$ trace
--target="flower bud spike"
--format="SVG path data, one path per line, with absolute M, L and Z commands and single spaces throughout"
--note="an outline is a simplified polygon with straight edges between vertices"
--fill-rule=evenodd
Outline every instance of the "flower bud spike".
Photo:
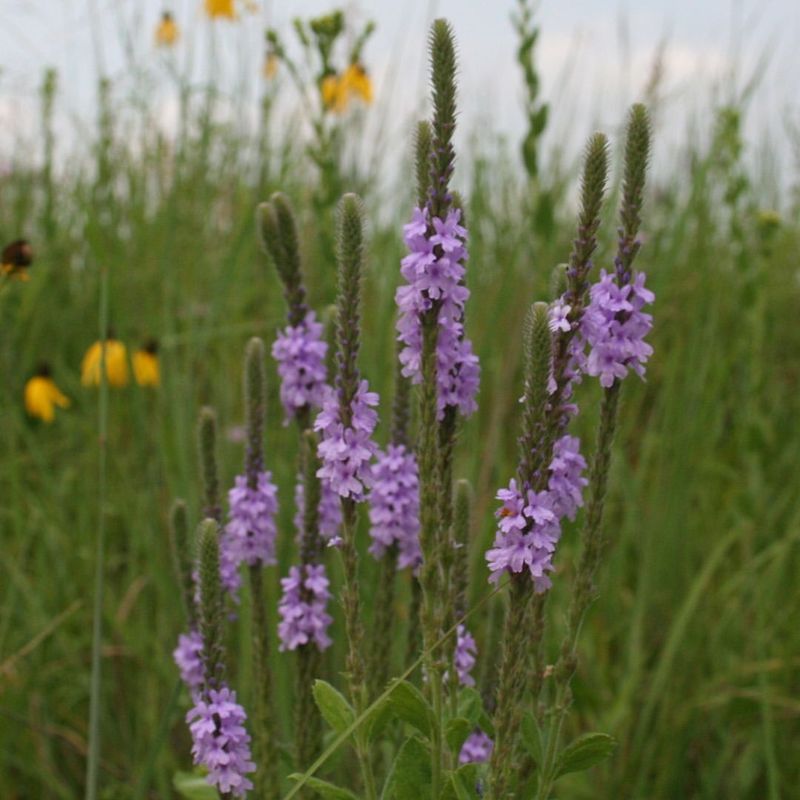
M 220 503 L 219 484 L 217 465 L 216 448 L 217 420 L 215 411 L 210 407 L 203 407 L 200 412 L 198 426 L 198 439 L 201 477 L 203 489 L 203 516 L 214 519 L 219 524 L 222 518 L 222 512 Z
M 420 121 L 417 125 L 415 137 L 415 162 L 417 197 L 417 206 L 423 209 L 428 199 L 430 184 L 431 158 L 431 130 L 430 123 L 426 121 Z
M 215 519 L 207 518 L 200 525 L 198 531 L 198 554 L 200 570 L 201 606 L 200 627 L 205 653 L 204 673 L 206 689 L 219 688 L 222 684 L 224 673 L 224 660 L 222 631 L 223 613 L 222 590 L 220 579 L 220 567 L 218 525 Z
M 451 201 L 449 193 L 449 182 L 453 169 L 455 156 L 452 141 L 456 123 L 456 105 L 457 95 L 456 82 L 457 62 L 454 38 L 449 22 L 443 19 L 436 19 L 432 26 L 429 38 L 433 108 L 431 152 L 431 166 L 429 196 L 431 215 L 444 218 Z
M 265 346 L 260 338 L 254 337 L 247 343 L 244 361 L 244 392 L 246 400 L 245 412 L 247 445 L 245 472 L 248 484 L 251 489 L 256 489 L 259 474 L 264 468 L 263 440 L 266 410 Z

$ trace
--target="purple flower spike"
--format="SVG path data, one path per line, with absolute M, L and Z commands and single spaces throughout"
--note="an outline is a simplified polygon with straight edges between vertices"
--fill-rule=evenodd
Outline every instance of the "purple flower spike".
M 321 411 L 314 424 L 314 429 L 323 434 L 317 451 L 323 464 L 317 473 L 323 483 L 327 482 L 340 497 L 362 501 L 372 481 L 370 462 L 377 451 L 377 447 L 371 438 L 377 423 L 377 412 L 373 409 L 378 403 L 378 394 L 369 391 L 367 381 L 362 379 L 351 405 L 351 423 L 345 428 L 341 421 L 341 412 L 338 394 L 332 390 L 328 392 Z
M 566 435 L 558 439 L 554 444 L 553 459 L 550 465 L 550 476 L 548 484 L 552 510 L 559 519 L 568 518 L 573 521 L 578 508 L 583 506 L 583 488 L 589 483 L 582 473 L 588 467 L 580 451 L 580 441 L 577 437 Z
M 253 783 L 245 776 L 255 770 L 255 765 L 251 760 L 250 737 L 244 726 L 246 715 L 244 709 L 236 701 L 236 693 L 224 686 L 218 690 L 210 690 L 207 698 L 200 698 L 186 716 L 193 741 L 192 752 L 195 764 L 201 764 L 208 769 L 207 781 L 223 794 L 231 794 L 237 797 L 244 797 L 247 791 L 253 788 Z
M 422 381 L 421 366 L 422 339 L 421 316 L 433 306 L 434 301 L 439 305 L 437 351 L 438 408 L 441 417 L 448 406 L 457 407 L 463 415 L 468 416 L 475 411 L 480 372 L 479 361 L 464 333 L 464 307 L 470 293 L 463 284 L 465 273 L 467 230 L 460 225 L 461 213 L 459 209 L 450 209 L 445 220 L 435 217 L 430 221 L 428 209 L 415 208 L 410 223 L 404 227 L 404 239 L 409 251 L 401 263 L 401 274 L 407 282 L 396 291 L 396 300 L 400 313 L 397 325 L 398 339 L 405 345 L 400 354 L 403 374 L 416 384 Z M 429 232 L 429 220 L 434 232 Z
M 173 658 L 179 670 L 181 678 L 195 699 L 203 683 L 204 678 L 203 655 L 203 642 L 199 631 L 194 630 L 187 634 L 180 634 L 177 647 L 173 652 Z
M 286 415 L 287 423 L 304 408 L 321 407 L 324 397 L 327 373 L 325 359 L 328 346 L 323 339 L 323 325 L 316 320 L 314 312 L 308 311 L 303 322 L 296 326 L 288 326 L 279 333 L 272 347 L 272 354 L 278 363 L 278 372 L 281 379 L 280 396 Z
M 481 730 L 477 730 L 470 734 L 463 745 L 459 755 L 459 764 L 476 763 L 485 763 L 490 759 L 493 748 L 493 740 L 485 733 Z
M 493 548 L 487 551 L 486 557 L 491 573 L 491 581 L 496 583 L 504 572 L 520 573 L 527 569 L 533 581 L 536 592 L 543 592 L 552 586 L 547 574 L 553 571 L 552 556 L 561 533 L 558 519 L 552 508 L 552 499 L 547 491 L 538 492 L 528 489 L 524 494 L 517 489 L 516 481 L 512 479 L 508 488 L 499 490 L 496 497 L 503 502 L 496 514 L 499 520 L 497 532 Z
M 416 568 L 421 562 L 422 557 L 419 542 L 419 487 L 417 463 L 414 455 L 403 445 L 389 445 L 386 452 L 379 453 L 373 469 L 373 484 L 369 499 L 370 533 L 373 542 L 369 549 L 370 553 L 377 558 L 381 558 L 387 549 L 394 545 L 398 548 L 398 569 L 409 567 Z
M 656 296 L 644 286 L 645 274 L 641 272 L 634 275 L 633 282 L 619 286 L 616 275 L 602 271 L 600 280 L 590 288 L 590 303 L 582 319 L 581 334 L 590 350 L 586 363 L 586 372 L 590 375 L 599 377 L 601 385 L 608 388 L 617 380 L 623 380 L 631 369 L 643 378 L 646 363 L 653 351 L 652 347 L 643 340 L 652 328 L 652 315 L 643 312 L 644 306 L 653 302 Z
M 320 651 L 325 650 L 332 643 L 326 631 L 333 620 L 326 610 L 331 595 L 328 589 L 329 583 L 324 565 L 307 565 L 303 567 L 291 567 L 288 577 L 281 580 L 283 595 L 278 608 L 281 619 L 278 629 L 281 651 L 293 650 L 312 641 Z M 305 569 L 305 577 L 302 576 Z
M 238 569 L 243 563 L 250 566 L 275 564 L 276 513 L 278 508 L 277 497 L 277 488 L 272 481 L 270 472 L 259 472 L 255 489 L 249 488 L 246 476 L 237 476 L 234 487 L 228 493 L 229 507 L 229 519 L 221 539 L 220 560 L 222 583 L 236 601 L 241 580 Z
M 464 686 L 474 687 L 476 683 L 470 672 L 476 664 L 477 646 L 474 638 L 463 624 L 459 624 L 457 628 L 457 641 L 454 656 L 454 661 L 460 684 Z

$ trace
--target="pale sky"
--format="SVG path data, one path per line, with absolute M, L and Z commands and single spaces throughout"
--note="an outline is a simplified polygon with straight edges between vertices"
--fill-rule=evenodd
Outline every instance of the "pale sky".
M 509 19 L 516 0 L 367 0 L 338 4 L 325 0 L 265 0 L 258 15 L 243 13 L 238 23 L 210 23 L 202 14 L 202 0 L 0 0 L 0 159 L 7 160 L 12 136 L 18 144 L 38 121 L 36 93 L 45 66 L 55 66 L 60 72 L 62 92 L 57 113 L 64 144 L 93 126 L 95 85 L 98 68 L 111 77 L 119 93 L 135 89 L 140 102 L 158 108 L 167 129 L 175 112 L 174 85 L 168 78 L 171 67 L 200 81 L 206 77 L 210 42 L 219 54 L 218 81 L 231 94 L 238 83 L 247 85 L 255 106 L 263 48 L 263 27 L 267 19 L 291 41 L 290 19 L 311 16 L 344 4 L 358 19 L 374 18 L 378 27 L 364 58 L 375 78 L 377 98 L 391 104 L 393 125 L 406 129 L 426 96 L 425 36 L 430 19 L 446 15 L 454 26 L 460 51 L 462 130 L 473 129 L 485 121 L 515 141 L 523 130 L 520 75 L 515 60 L 516 39 Z M 537 16 L 542 30 L 537 53 L 544 97 L 553 104 L 550 137 L 577 147 L 595 126 L 614 130 L 647 81 L 661 45 L 665 70 L 664 99 L 659 122 L 665 151 L 682 138 L 694 120 L 711 118 L 704 112 L 710 104 L 724 101 L 731 87 L 743 88 L 762 59 L 765 69 L 748 114 L 748 135 L 763 142 L 766 134 L 776 150 L 790 157 L 786 127 L 787 117 L 800 124 L 800 93 L 796 90 L 800 66 L 800 0 L 541 0 Z M 182 30 L 182 42 L 167 56 L 154 51 L 152 30 L 163 8 L 171 8 Z

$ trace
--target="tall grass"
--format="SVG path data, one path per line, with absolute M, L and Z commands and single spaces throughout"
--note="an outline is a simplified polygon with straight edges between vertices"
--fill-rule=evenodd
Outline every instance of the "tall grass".
M 192 439 L 197 409 L 213 401 L 224 433 L 240 423 L 239 368 L 242 346 L 253 333 L 271 339 L 282 318 L 280 288 L 255 248 L 254 206 L 276 188 L 288 193 L 301 214 L 312 304 L 322 308 L 333 300 L 332 255 L 317 238 L 316 172 L 297 140 L 269 125 L 254 135 L 215 122 L 213 92 L 183 107 L 179 136 L 171 140 L 153 132 L 145 109 L 134 140 L 114 126 L 114 93 L 103 90 L 91 158 L 58 165 L 21 156 L 0 183 L 0 240 L 26 235 L 39 253 L 29 281 L 0 296 L 0 412 L 3 435 L 0 469 L 0 796 L 12 798 L 74 798 L 84 792 L 87 755 L 98 752 L 100 798 L 171 797 L 173 773 L 188 768 L 188 743 L 170 655 L 182 621 L 167 546 L 166 515 L 172 496 L 186 497 L 195 519 L 200 510 Z M 798 701 L 800 488 L 800 330 L 796 323 L 800 303 L 798 207 L 786 206 L 778 223 L 764 214 L 778 190 L 748 176 L 737 141 L 739 109 L 718 110 L 714 138 L 685 150 L 648 196 L 646 242 L 640 258 L 658 298 L 648 383 L 627 386 L 605 524 L 610 547 L 597 601 L 584 627 L 572 727 L 611 731 L 622 745 L 607 766 L 563 784 L 563 797 L 730 798 L 798 797 L 800 708 Z M 572 214 L 560 182 L 540 158 L 539 179 L 554 199 L 552 223 L 533 228 L 531 186 L 512 153 L 487 136 L 474 138 L 465 202 L 472 235 L 470 332 L 485 370 L 480 410 L 465 428 L 455 473 L 471 478 L 475 491 L 472 603 L 487 593 L 481 554 L 492 538 L 493 489 L 513 470 L 521 346 L 517 332 L 529 303 L 545 290 L 551 269 L 568 249 Z M 107 273 L 109 322 L 130 346 L 153 334 L 161 340 L 163 380 L 160 390 L 109 390 L 105 503 L 97 481 L 97 397 L 79 384 L 78 364 L 98 330 L 97 299 Z M 366 276 L 363 363 L 376 390 L 389 395 L 393 346 L 388 330 L 401 250 L 399 227 L 408 210 L 411 186 L 379 205 L 368 205 L 372 272 Z M 92 601 L 98 502 L 106 527 L 100 688 L 97 751 L 87 724 L 92 670 Z M 27 420 L 20 400 L 24 380 L 43 357 L 74 404 L 49 427 Z M 275 429 L 268 458 L 281 492 L 279 553 L 282 567 L 290 563 L 296 442 L 290 431 Z M 275 655 L 283 730 L 291 719 L 291 659 Z M 481 656 L 492 664 L 492 609 L 473 617 Z M 226 481 L 238 470 L 239 445 L 223 436 L 220 455 Z M 552 661 L 568 599 L 554 580 Z M 351 168 L 340 176 L 344 187 L 367 191 L 375 179 Z M 558 559 L 562 576 L 570 575 L 576 538 L 568 530 Z M 270 374 L 268 407 L 272 420 L 281 415 L 275 376 Z M 239 667 L 243 697 L 251 692 L 246 646 Z M 380 569 L 364 558 L 366 585 L 376 585 Z M 615 242 L 601 241 L 599 263 L 611 263 Z M 246 601 L 240 618 L 243 640 L 250 617 Z M 53 153 L 47 136 L 31 145 Z M 595 420 L 579 420 L 586 437 Z

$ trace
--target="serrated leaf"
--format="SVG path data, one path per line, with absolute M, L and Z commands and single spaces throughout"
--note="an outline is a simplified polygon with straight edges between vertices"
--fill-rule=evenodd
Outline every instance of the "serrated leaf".
M 542 762 L 543 754 L 543 745 L 541 733 L 539 726 L 532 712 L 528 711 L 523 718 L 521 726 L 521 730 L 522 740 L 529 754 L 538 767 Z
M 311 777 L 305 781 L 304 786 L 314 791 L 326 800 L 359 800 L 358 796 L 352 792 L 348 790 L 317 778 Z M 303 777 L 301 773 L 294 773 L 288 777 L 292 780 L 298 780 Z
M 588 733 L 579 737 L 565 747 L 558 757 L 555 767 L 555 774 L 556 778 L 569 773 L 586 770 L 611 756 L 616 748 L 618 742 L 608 734 L 598 733 Z
M 453 754 L 457 757 L 465 741 L 474 728 L 474 726 L 466 717 L 457 717 L 447 722 L 445 730 L 445 739 Z
M 381 800 L 420 800 L 425 797 L 429 797 L 432 780 L 431 765 L 431 755 L 428 747 L 419 737 L 410 737 L 402 746 L 387 777 L 385 786 L 381 796 Z
M 208 783 L 205 776 L 194 773 L 178 772 L 173 777 L 173 786 L 180 796 L 189 800 L 218 800 L 218 794 L 215 788 Z
M 348 728 L 353 722 L 355 718 L 354 710 L 344 696 L 330 684 L 323 680 L 319 679 L 314 682 L 313 689 L 313 696 L 322 716 L 331 728 L 339 734 Z
M 432 709 L 423 695 L 416 687 L 406 681 L 398 681 L 393 687 L 387 701 L 393 713 L 402 720 L 413 726 L 426 736 L 430 735 L 431 727 L 434 723 L 434 717 Z

